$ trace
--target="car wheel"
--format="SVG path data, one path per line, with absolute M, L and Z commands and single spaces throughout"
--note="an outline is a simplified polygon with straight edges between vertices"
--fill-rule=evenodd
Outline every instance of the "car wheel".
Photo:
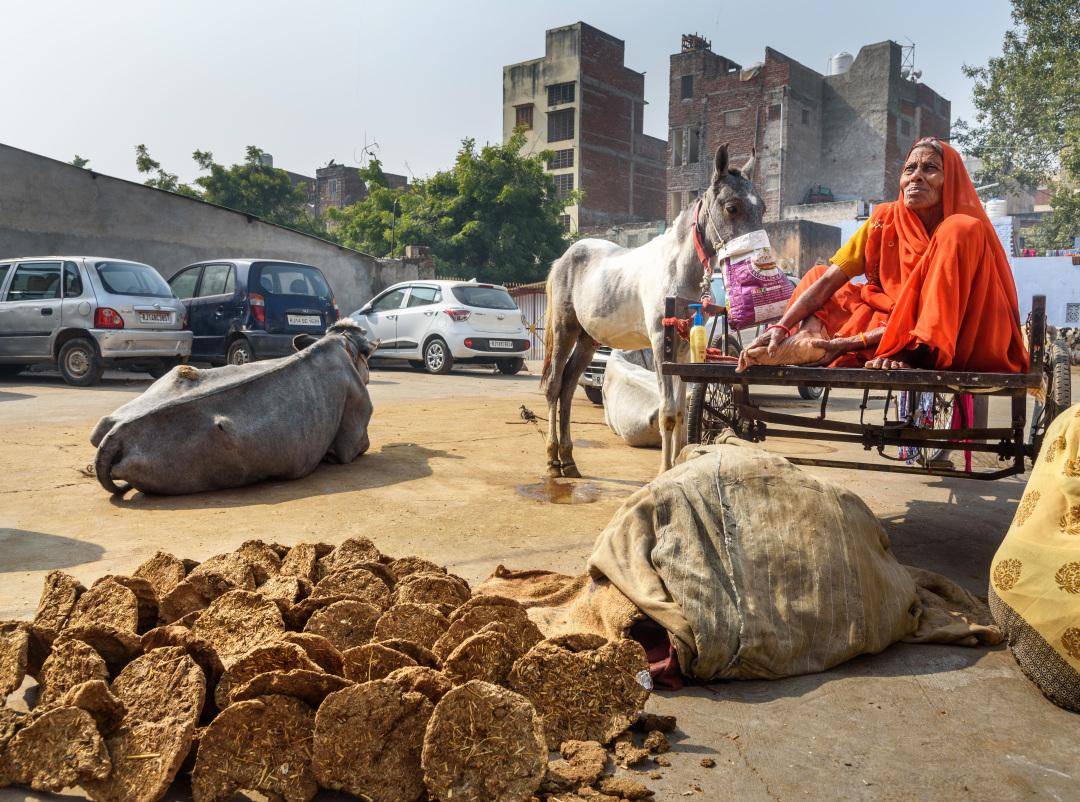
M 425 345 L 423 354 L 424 358 L 424 367 L 427 372 L 433 374 L 445 374 L 450 372 L 453 366 L 453 358 L 445 341 L 437 337 L 432 339 Z
M 823 386 L 817 385 L 799 385 L 797 389 L 799 397 L 805 400 L 812 400 L 819 399 L 823 393 Z
M 584 386 L 584 390 L 587 397 L 593 404 L 603 406 L 603 396 L 601 387 L 589 386 Z
M 524 358 L 515 358 L 511 359 L 499 360 L 496 364 L 497 369 L 501 374 L 508 375 L 514 375 L 520 372 L 524 367 Z
M 426 370 L 426 366 L 424 361 L 420 360 L 408 360 L 408 364 L 414 369 L 417 370 L 422 371 Z
M 149 365 L 147 371 L 152 378 L 159 379 L 175 367 L 182 363 L 180 359 L 173 358 L 171 359 L 161 359 Z
M 0 364 L 0 378 L 12 378 L 16 376 L 28 367 L 28 365 L 22 364 Z
M 87 387 L 97 384 L 100 380 L 105 368 L 104 362 L 94 342 L 86 337 L 76 337 L 66 342 L 61 348 L 58 355 L 58 368 L 65 382 L 73 386 Z
M 250 344 L 246 339 L 241 337 L 233 341 L 229 346 L 226 357 L 226 363 L 232 365 L 243 365 L 254 361 L 254 355 Z

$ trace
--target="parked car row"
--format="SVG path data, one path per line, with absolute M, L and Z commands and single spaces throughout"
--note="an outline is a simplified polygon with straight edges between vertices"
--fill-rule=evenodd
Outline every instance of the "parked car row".
M 166 282 L 152 266 L 127 260 L 80 256 L 55 256 L 0 260 L 0 377 L 10 377 L 35 364 L 54 364 L 69 384 L 86 387 L 97 383 L 107 366 L 144 370 L 157 377 L 183 361 L 235 364 L 290 354 L 296 334 L 322 334 L 341 314 L 326 276 L 315 266 L 277 260 L 225 259 L 202 262 L 182 268 Z M 520 311 L 504 287 L 476 282 L 419 280 L 392 285 L 351 315 L 380 344 L 377 359 L 402 359 L 430 373 L 448 373 L 455 364 L 493 364 L 505 375 L 521 371 L 530 343 Z

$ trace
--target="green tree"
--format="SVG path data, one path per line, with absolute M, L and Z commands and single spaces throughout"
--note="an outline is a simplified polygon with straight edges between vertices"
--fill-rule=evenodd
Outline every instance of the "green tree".
M 135 147 L 136 155 L 136 168 L 139 173 L 150 176 L 144 181 L 145 185 L 192 197 L 198 197 L 198 193 L 188 185 L 180 182 L 177 175 L 169 173 L 162 168 L 160 163 L 151 157 L 145 144 L 140 144 Z
M 81 168 L 86 168 L 90 161 L 89 159 L 82 157 L 78 154 L 76 154 L 70 163 L 74 166 Z
M 399 248 L 404 243 L 429 245 L 439 274 L 476 276 L 482 280 L 501 282 L 528 282 L 544 278 L 552 261 L 564 251 L 568 242 L 559 220 L 566 207 L 579 199 L 577 192 L 558 198 L 553 178 L 545 172 L 545 163 L 553 154 L 547 151 L 531 156 L 520 155 L 525 135 L 518 131 L 503 145 L 488 145 L 478 150 L 474 139 L 464 140 L 452 168 L 416 182 L 406 190 L 391 190 L 378 181 L 382 167 L 375 159 L 361 173 L 369 184 L 369 197 L 343 210 L 330 210 L 343 244 L 380 256 L 390 253 L 391 230 Z
M 256 216 L 266 221 L 320 236 L 326 236 L 325 226 L 309 211 L 306 194 L 302 188 L 293 184 L 286 171 L 264 165 L 261 158 L 265 152 L 255 146 L 247 146 L 244 162 L 227 167 L 214 162 L 212 152 L 194 150 L 193 158 L 200 168 L 208 174 L 195 179 L 194 183 L 202 189 L 202 198 L 207 201 Z
M 1013 0 L 1013 29 L 1006 32 L 1001 55 L 982 67 L 964 66 L 965 73 L 976 82 L 972 93 L 977 115 L 973 124 L 957 122 L 958 140 L 966 151 L 984 161 L 978 182 L 997 182 L 1007 189 L 1032 189 L 1047 183 L 1051 188 L 1053 213 L 1041 228 L 1040 238 L 1044 247 L 1067 247 L 1080 230 L 1080 94 L 1077 90 L 1080 80 L 1080 0 Z

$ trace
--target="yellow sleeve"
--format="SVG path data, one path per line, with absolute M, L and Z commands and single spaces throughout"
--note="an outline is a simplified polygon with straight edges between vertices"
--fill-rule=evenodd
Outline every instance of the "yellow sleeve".
M 850 278 L 865 274 L 865 252 L 870 229 L 870 222 L 868 218 L 851 238 L 830 258 L 829 262 L 838 267 Z

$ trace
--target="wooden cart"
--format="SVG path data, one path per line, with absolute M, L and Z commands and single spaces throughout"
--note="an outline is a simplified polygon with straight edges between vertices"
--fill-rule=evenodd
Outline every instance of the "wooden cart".
M 1046 342 L 1045 296 L 1035 296 L 1027 326 L 1031 371 L 1025 374 L 907 370 L 900 371 L 786 366 L 754 366 L 739 375 L 731 363 L 676 363 L 676 327 L 665 327 L 663 374 L 677 376 L 692 385 L 688 410 L 689 441 L 708 444 L 729 427 L 741 438 L 757 442 L 772 436 L 857 444 L 880 455 L 884 463 L 791 456 L 792 463 L 811 465 L 989 480 L 1020 474 L 1036 458 L 1047 426 L 1070 402 L 1069 353 L 1062 342 Z M 823 387 L 818 414 L 814 417 L 764 410 L 751 391 L 760 386 Z M 1011 398 L 1011 424 L 1006 427 L 993 427 L 967 419 L 958 400 L 963 393 Z M 831 390 L 852 389 L 863 391 L 858 423 L 830 419 L 827 414 Z M 935 459 L 946 451 L 966 451 L 996 455 L 998 465 L 988 470 L 960 470 Z M 713 322 L 711 345 L 731 354 L 737 349 L 722 313 Z M 682 316 L 685 300 L 668 297 L 665 317 Z M 1027 397 L 1030 391 L 1040 397 L 1029 427 L 1027 419 Z M 884 393 L 884 410 L 871 411 L 871 392 Z

